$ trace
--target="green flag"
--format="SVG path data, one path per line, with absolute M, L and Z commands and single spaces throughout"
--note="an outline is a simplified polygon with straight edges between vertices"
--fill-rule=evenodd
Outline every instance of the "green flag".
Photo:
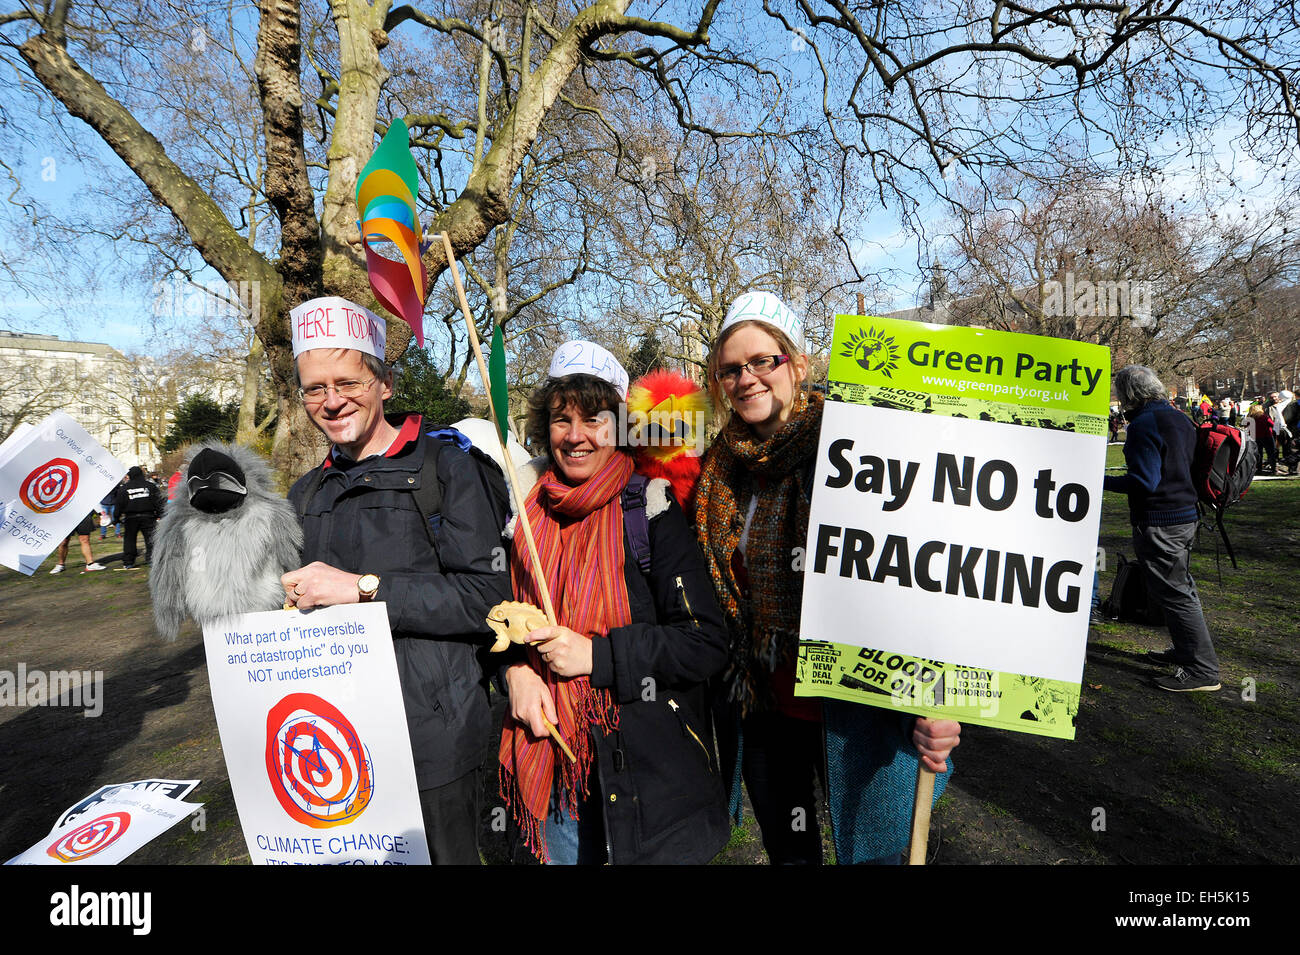
M 498 324 L 494 324 L 488 364 L 489 376 L 489 389 L 492 405 L 496 414 L 496 422 L 503 446 L 507 442 L 508 428 L 508 405 L 506 381 L 506 362 L 502 327 Z

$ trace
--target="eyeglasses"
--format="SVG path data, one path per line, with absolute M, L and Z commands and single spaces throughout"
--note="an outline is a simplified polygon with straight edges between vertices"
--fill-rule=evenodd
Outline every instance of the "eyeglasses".
M 376 379 L 373 377 L 365 381 L 347 380 L 338 382 L 332 386 L 319 384 L 304 388 L 299 388 L 297 392 L 300 399 L 307 403 L 319 403 L 325 400 L 328 391 L 332 390 L 341 398 L 349 399 L 358 397 L 363 394 Z
M 779 367 L 790 361 L 789 355 L 777 354 L 756 358 L 741 365 L 735 365 L 722 368 L 715 373 L 715 378 L 721 383 L 735 385 L 743 371 L 747 370 L 756 377 L 765 378 Z

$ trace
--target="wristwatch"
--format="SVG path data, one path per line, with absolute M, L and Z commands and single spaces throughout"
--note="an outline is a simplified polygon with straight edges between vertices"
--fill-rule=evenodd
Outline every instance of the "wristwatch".
M 359 602 L 367 602 L 374 599 L 380 584 L 380 578 L 373 574 L 366 574 L 361 576 L 358 582 Z

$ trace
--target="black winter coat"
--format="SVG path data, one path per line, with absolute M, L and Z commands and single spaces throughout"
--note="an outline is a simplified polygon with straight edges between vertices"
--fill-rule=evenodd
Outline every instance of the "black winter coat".
M 379 575 L 381 584 L 375 598 L 387 605 L 419 789 L 429 789 L 454 781 L 477 767 L 488 754 L 492 735 L 488 698 L 476 649 L 493 640 L 485 621 L 490 608 L 511 596 L 509 575 L 500 551 L 505 499 L 504 482 L 499 469 L 446 442 L 438 452 L 436 472 L 442 486 L 440 513 L 432 518 L 438 550 L 432 551 L 411 491 L 420 486 L 426 434 L 391 457 L 378 456 L 326 468 L 320 486 L 303 508 L 303 501 L 315 470 L 294 484 L 288 499 L 303 516 L 304 564 L 317 560 L 351 573 Z
M 128 472 L 128 480 L 126 484 L 120 485 L 114 490 L 114 501 L 115 513 L 120 517 L 157 517 L 161 515 L 163 498 L 157 486 L 145 476 L 141 468 L 134 465 Z

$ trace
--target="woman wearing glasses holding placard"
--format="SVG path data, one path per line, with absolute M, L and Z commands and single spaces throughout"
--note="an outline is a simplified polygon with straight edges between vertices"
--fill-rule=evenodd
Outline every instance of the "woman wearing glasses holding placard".
M 718 695 L 719 738 L 734 781 L 737 761 L 772 864 L 821 864 L 822 850 L 815 810 L 815 776 L 821 776 L 828 800 L 838 862 L 897 864 L 908 837 L 917 759 L 936 772 L 945 773 L 947 756 L 959 739 L 960 723 L 916 718 L 858 704 L 793 696 L 802 591 L 802 562 L 795 559 L 805 545 L 823 398 L 809 390 L 809 358 L 800 345 L 803 321 L 771 293 L 742 294 L 733 304 L 709 353 L 708 376 L 715 409 L 732 411 L 708 453 L 700 480 L 696 517 L 699 536 L 728 626 L 732 655 Z M 936 795 L 941 792 L 947 775 L 937 780 Z

